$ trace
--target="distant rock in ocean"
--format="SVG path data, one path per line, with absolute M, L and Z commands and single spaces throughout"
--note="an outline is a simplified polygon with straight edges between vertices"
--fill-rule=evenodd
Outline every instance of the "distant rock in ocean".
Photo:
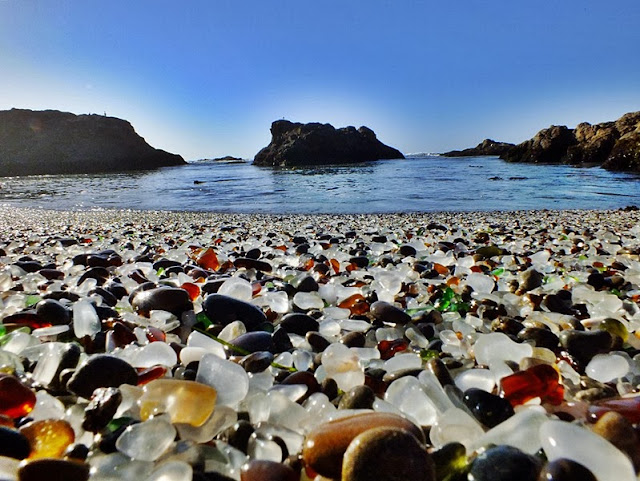
M 497 142 L 491 139 L 485 139 L 475 147 L 462 150 L 455 150 L 441 154 L 442 156 L 449 157 L 485 156 L 499 156 L 510 150 L 515 144 L 501 142 Z
M 403 159 L 404 155 L 399 151 L 380 142 L 372 130 L 364 126 L 357 129 L 350 127 L 335 129 L 331 124 L 311 123 L 305 124 L 292 122 L 285 120 L 280 120 L 272 123 L 271 129 L 272 139 L 270 144 L 264 148 L 255 156 L 254 164 L 261 166 L 286 166 L 365 162 L 383 159 Z
M 510 162 L 550 163 L 565 163 L 575 165 L 600 165 L 605 169 L 621 171 L 633 171 L 640 172 L 640 112 L 632 112 L 624 115 L 616 121 L 608 122 L 592 125 L 588 123 L 581 123 L 574 129 L 570 129 L 565 126 L 552 126 L 539 132 L 531 139 L 517 145 L 500 156 L 503 159 Z
M 142 137 L 137 134 L 129 122 L 116 118 L 98 115 L 77 115 L 53 110 L 39 111 L 13 109 L 8 111 L 0 111 L 0 176 L 47 174 L 65 174 L 144 170 L 161 167 L 186 164 L 181 156 L 151 147 Z

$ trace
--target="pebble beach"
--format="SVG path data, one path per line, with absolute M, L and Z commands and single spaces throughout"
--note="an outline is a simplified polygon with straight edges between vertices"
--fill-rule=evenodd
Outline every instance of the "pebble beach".
M 269 215 L 117 210 L 59 211 L 5 208 L 0 211 L 0 480 L 42 479 L 179 481 L 200 480 L 273 481 L 345 480 L 504 481 L 638 480 L 640 456 L 640 212 L 635 207 L 616 210 L 484 212 L 364 215 Z

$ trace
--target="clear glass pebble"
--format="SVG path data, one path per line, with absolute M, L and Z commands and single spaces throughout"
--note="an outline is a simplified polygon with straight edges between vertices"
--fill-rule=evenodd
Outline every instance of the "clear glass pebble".
M 325 349 L 322 355 L 322 362 L 327 376 L 333 378 L 337 383 L 339 388 L 346 392 L 353 387 L 363 384 L 365 378 L 363 369 L 360 365 L 358 356 L 345 345 L 338 343 L 333 343 Z
M 235 298 L 239 300 L 247 302 L 251 300 L 253 296 L 252 285 L 247 281 L 239 277 L 231 277 L 224 282 L 219 288 L 218 293 L 224 295 Z
M 116 448 L 122 453 L 135 460 L 148 461 L 155 461 L 173 444 L 176 434 L 176 430 L 172 424 L 163 416 L 159 416 L 140 423 L 129 426 L 116 440 Z
M 434 405 L 423 389 L 420 383 L 416 378 L 407 376 L 397 379 L 390 384 L 385 394 L 384 400 L 398 408 L 398 409 L 421 425 L 428 426 L 432 425 L 437 419 L 437 411 Z
M 477 388 L 489 392 L 491 392 L 496 385 L 495 374 L 487 369 L 475 368 L 460 372 L 455 378 L 454 381 L 457 387 L 463 392 L 471 388 Z
M 314 292 L 308 293 L 302 292 L 298 292 L 293 296 L 293 301 L 295 305 L 304 310 L 317 309 L 322 309 L 324 306 L 324 302 L 318 293 Z
M 622 356 L 614 354 L 599 354 L 594 356 L 585 368 L 585 373 L 591 378 L 604 383 L 610 382 L 626 375 L 629 371 L 629 363 L 627 359 Z
M 79 300 L 74 303 L 72 308 L 73 316 L 73 323 L 74 335 L 78 338 L 82 338 L 85 336 L 93 336 L 101 331 L 101 322 L 92 304 L 85 300 Z
M 493 278 L 483 274 L 477 273 L 472 273 L 467 276 L 466 280 L 466 284 L 472 288 L 477 294 L 491 293 L 495 286 L 495 282 Z
M 187 346 L 189 347 L 202 348 L 209 352 L 214 354 L 221 358 L 226 358 L 226 354 L 223 345 L 219 342 L 213 339 L 208 336 L 197 331 L 193 331 L 187 338 Z M 218 337 L 229 342 L 238 336 L 245 333 L 246 329 L 243 324 L 239 322 L 237 323 L 233 322 L 224 328 L 229 328 L 226 332 L 222 331 Z M 233 325 L 233 327 L 228 327 Z
M 249 388 L 249 379 L 245 370 L 237 364 L 221 358 L 214 354 L 206 354 L 200 361 L 196 377 L 196 381 L 210 386 L 216 389 L 218 396 L 218 403 L 227 406 L 232 407 L 238 404 L 247 395 Z
M 43 350 L 41 355 L 33 372 L 33 378 L 44 386 L 48 386 L 54 378 L 61 360 L 63 351 L 65 347 L 65 343 L 55 342 L 50 342 L 42 345 Z
M 173 460 L 164 462 L 157 466 L 145 480 L 146 481 L 191 481 L 193 478 L 193 468 L 187 463 L 183 461 L 178 461 Z
M 531 357 L 533 350 L 531 345 L 524 343 L 518 343 L 512 340 L 504 333 L 491 333 L 489 334 L 481 334 L 473 346 L 475 357 L 478 364 L 488 365 L 495 361 L 512 361 L 518 363 L 525 357 Z
M 541 425 L 539 434 L 544 452 L 550 461 L 561 458 L 567 458 L 585 466 L 600 480 L 631 481 L 637 480 L 633 466 L 629 458 L 605 439 L 589 430 L 578 425 L 561 421 L 550 420 Z
M 247 450 L 248 456 L 252 459 L 266 460 L 280 463 L 282 460 L 282 448 L 274 441 L 260 437 L 254 432 L 249 439 Z
M 29 417 L 36 421 L 50 419 L 59 420 L 65 418 L 65 406 L 60 400 L 43 390 L 41 390 L 36 393 L 36 403 L 33 409 L 29 414 Z
M 16 354 L 20 354 L 23 350 L 31 346 L 38 345 L 38 339 L 28 333 L 20 331 L 15 331 L 10 333 L 3 339 L 4 343 L 2 346 L 2 350 L 8 352 Z
M 429 434 L 431 442 L 436 449 L 438 449 L 447 444 L 453 442 L 458 442 L 464 445 L 468 448 L 478 439 L 484 434 L 484 430 L 476 420 L 466 412 L 458 408 L 451 408 L 438 416 L 436 421 L 430 429 Z
M 541 441 L 538 433 L 541 426 L 549 419 L 543 408 L 530 407 L 519 411 L 509 418 L 488 431 L 474 442 L 471 443 L 471 449 L 475 450 L 491 444 L 498 445 L 507 445 L 515 447 L 528 454 L 534 454 L 541 448 Z
M 132 366 L 138 368 L 148 368 L 157 365 L 172 367 L 177 363 L 177 354 L 169 345 L 164 342 L 152 342 L 140 348 L 131 361 Z
M 418 369 L 422 367 L 422 360 L 418 354 L 412 353 L 401 353 L 396 355 L 384 362 L 383 369 L 388 373 L 392 373 L 397 371 L 413 369 Z

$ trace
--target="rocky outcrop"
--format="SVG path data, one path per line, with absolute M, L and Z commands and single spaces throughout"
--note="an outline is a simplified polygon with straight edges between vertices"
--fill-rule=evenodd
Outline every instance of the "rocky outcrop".
M 487 156 L 499 156 L 505 153 L 515 146 L 514 144 L 501 142 L 497 142 L 491 139 L 486 139 L 475 147 L 462 150 L 455 150 L 441 154 L 442 156 L 449 157 Z
M 272 138 L 271 143 L 257 154 L 254 159 L 254 164 L 264 166 L 287 166 L 350 163 L 388 159 L 405 158 L 401 152 L 380 142 L 373 131 L 366 127 L 355 128 L 351 127 L 336 129 L 329 124 L 313 123 L 303 124 L 282 120 L 272 122 L 271 130 Z
M 535 163 L 560 163 L 565 159 L 569 148 L 577 143 L 573 130 L 563 126 L 552 126 L 539 132 L 533 138 L 517 145 L 501 156 L 504 160 L 513 161 Z
M 503 160 L 514 162 L 552 163 L 565 163 L 575 165 L 598 165 L 610 170 L 640 171 L 640 112 L 633 112 L 624 115 L 616 121 L 597 124 L 581 123 L 574 129 L 570 129 L 564 126 L 552 126 L 539 132 L 531 139 L 515 146 L 500 156 Z
M 182 157 L 152 147 L 136 133 L 130 123 L 120 119 L 97 115 L 77 115 L 53 110 L 39 111 L 13 109 L 8 111 L 0 111 L 0 176 L 47 174 L 66 174 L 145 170 L 159 167 L 186 164 Z

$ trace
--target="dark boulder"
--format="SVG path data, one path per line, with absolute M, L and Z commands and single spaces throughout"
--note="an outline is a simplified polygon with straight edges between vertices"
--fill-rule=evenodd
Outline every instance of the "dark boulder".
M 608 157 L 602 166 L 607 169 L 621 171 L 631 171 L 640 172 L 640 123 L 638 129 L 619 138 Z
M 608 170 L 629 171 L 640 172 L 640 112 L 632 112 L 624 115 L 616 121 L 597 124 L 581 123 L 574 130 L 563 126 L 553 126 L 538 133 L 534 138 L 517 145 L 499 157 L 505 160 L 515 162 L 548 163 L 563 163 L 575 165 L 598 165 Z
M 481 156 L 499 156 L 509 151 L 514 145 L 514 144 L 502 142 L 497 142 L 491 139 L 485 139 L 475 147 L 462 150 L 455 150 L 441 154 L 442 156 L 449 157 L 458 157 Z
M 272 123 L 271 129 L 272 137 L 271 143 L 260 151 L 255 157 L 253 164 L 263 166 L 285 166 L 364 162 L 382 159 L 399 159 L 404 157 L 401 152 L 380 142 L 373 131 L 366 127 L 355 128 L 351 127 L 336 129 L 329 124 L 313 123 L 304 124 L 280 120 Z
M 0 176 L 48 174 L 64 174 L 143 170 L 161 167 L 186 164 L 182 157 L 152 147 L 136 133 L 130 123 L 120 119 L 98 115 L 77 115 L 53 110 L 39 111 L 13 109 L 8 111 L 0 111 Z
M 577 143 L 573 130 L 563 126 L 552 126 L 539 132 L 533 138 L 529 140 L 517 145 L 501 156 L 502 159 L 509 161 L 535 163 L 560 163 L 565 159 L 569 148 Z

